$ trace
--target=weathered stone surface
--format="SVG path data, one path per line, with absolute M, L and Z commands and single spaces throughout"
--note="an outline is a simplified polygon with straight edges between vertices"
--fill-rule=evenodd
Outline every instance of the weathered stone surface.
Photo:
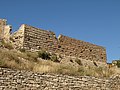
M 4 68 L 0 68 L 0 89 L 3 90 L 120 90 L 120 75 L 116 75 L 111 77 L 107 79 L 103 78 L 99 78 L 88 76 L 71 76 L 65 75 L 45 74 L 35 73 L 28 71 L 24 71 L 15 70 Z
M 9 41 L 10 36 L 12 28 L 12 26 L 11 25 L 7 25 L 7 20 L 3 19 L 0 19 L 0 38 L 2 38 L 6 40 L 4 41 Z
M 9 25 L 7 25 L 7 23 L 5 19 L 0 19 L 0 38 L 2 38 L 11 43 L 14 47 L 14 48 L 18 49 L 23 48 L 27 50 L 34 50 L 32 51 L 39 50 L 44 50 L 52 53 L 56 53 L 59 56 L 64 57 L 68 57 L 66 56 L 81 58 L 81 60 L 95 61 L 102 62 L 104 63 L 102 64 L 106 64 L 106 59 L 107 61 L 106 55 L 106 51 L 104 47 L 99 46 L 86 42 L 79 40 L 74 39 L 63 35 L 59 35 L 59 36 L 57 39 L 55 33 L 51 31 L 44 30 L 30 26 L 25 24 L 21 25 L 21 26 L 18 31 L 17 31 L 12 34 L 11 35 L 11 31 L 12 27 Z
M 88 60 L 97 61 L 103 62 L 106 63 L 106 52 L 105 48 L 86 42 L 79 40 L 74 39 L 63 35 L 60 35 L 57 39 L 56 36 L 53 32 L 45 30 L 40 29 L 27 25 L 23 24 L 25 25 L 20 26 L 23 28 L 20 29 L 12 35 L 13 39 L 14 42 L 13 42 L 16 47 L 20 48 L 24 48 L 28 50 L 38 50 L 42 49 L 50 52 L 57 53 L 63 56 L 73 56 Z
M 0 19 L 0 37 L 3 37 L 4 32 L 3 34 L 4 28 L 6 25 L 6 20 L 4 19 Z
M 63 51 L 59 53 L 63 53 L 68 56 L 69 55 L 70 56 L 74 56 L 84 59 L 88 60 L 97 61 L 106 62 L 106 52 L 105 48 L 104 48 L 100 46 L 95 45 L 90 43 L 79 40 L 74 39 L 63 35 L 60 35 L 59 40 L 58 38 L 59 42 L 59 43 L 61 47 L 61 51 Z
M 23 48 L 24 34 L 24 29 L 25 25 L 24 24 L 22 25 L 21 26 L 18 31 L 17 31 L 12 34 L 11 35 L 11 40 L 15 48 L 19 48 L 19 47 Z
M 103 62 L 106 63 L 106 51 L 104 47 L 99 46 L 86 42 L 79 40 L 74 39 L 63 35 L 59 35 L 59 36 L 57 39 L 55 33 L 50 31 L 39 29 L 25 24 L 21 25 L 21 26 L 18 31 L 17 31 L 12 34 L 11 33 L 12 27 L 9 25 L 7 25 L 7 20 L 3 19 L 0 19 L 0 37 L 6 40 L 7 41 L 11 40 L 15 48 L 24 48 L 28 50 L 40 50 L 40 49 L 55 53 L 57 53 L 63 56 L 73 56 L 88 60 L 97 61 Z

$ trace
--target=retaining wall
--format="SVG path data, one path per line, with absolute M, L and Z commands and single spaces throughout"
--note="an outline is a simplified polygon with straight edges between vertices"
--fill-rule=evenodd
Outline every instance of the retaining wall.
M 4 68 L 0 68 L 0 90 L 120 90 L 120 75 L 117 75 L 112 77 L 108 79 L 96 78 L 97 77 L 85 76 L 73 76 L 63 75 L 47 74 L 34 73 L 29 71 L 24 71 L 15 70 Z

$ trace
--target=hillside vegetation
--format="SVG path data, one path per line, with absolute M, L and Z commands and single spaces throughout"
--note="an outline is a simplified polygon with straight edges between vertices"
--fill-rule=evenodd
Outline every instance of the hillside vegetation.
M 58 59 L 63 57 L 59 57 L 55 54 L 51 54 L 45 51 L 32 52 L 24 50 L 25 49 L 21 49 L 19 50 L 13 49 L 12 45 L 4 42 L 1 42 L 0 45 L 1 45 L 0 52 L 0 67 L 16 69 L 25 70 L 29 70 L 34 72 L 47 73 L 61 74 L 74 75 L 82 75 L 89 76 L 104 77 L 108 77 L 114 74 L 114 73 L 111 69 L 107 68 L 97 67 L 88 67 L 86 68 L 84 67 L 79 59 L 76 59 L 75 62 L 77 64 L 77 68 L 76 66 L 69 65 L 71 64 L 61 63 L 62 62 Z M 70 60 L 70 62 L 73 62 L 73 60 Z

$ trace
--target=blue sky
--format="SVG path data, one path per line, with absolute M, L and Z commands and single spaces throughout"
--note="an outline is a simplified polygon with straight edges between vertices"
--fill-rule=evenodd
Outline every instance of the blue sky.
M 58 37 L 59 34 L 63 34 L 77 39 L 82 40 L 103 46 L 106 48 L 108 61 L 109 62 L 116 59 L 120 59 L 120 39 L 119 41 L 120 33 L 120 0 L 0 0 L 0 18 L 4 18 L 8 20 L 8 23 L 12 25 L 14 31 L 17 30 L 20 25 L 24 23 L 30 25 L 40 28 L 48 30 L 51 30 L 55 32 Z

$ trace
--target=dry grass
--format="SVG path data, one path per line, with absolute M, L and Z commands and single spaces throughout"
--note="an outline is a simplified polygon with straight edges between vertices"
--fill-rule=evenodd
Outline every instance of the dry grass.
M 79 71 L 81 74 L 82 75 L 89 76 L 102 77 L 108 77 L 114 74 L 114 71 L 108 68 L 98 67 L 92 67 L 84 68 L 86 67 L 82 67 L 78 69 L 78 73 Z
M 31 69 L 30 64 L 31 63 L 32 64 L 34 64 L 34 62 L 30 61 L 32 58 L 27 56 L 27 54 L 21 53 L 15 50 L 1 49 L 0 50 L 0 65 L 1 67 L 5 67 L 19 69 Z M 22 60 L 23 58 L 24 60 L 25 61 Z M 29 63 L 25 63 L 28 62 L 29 62 Z
M 10 50 L 14 48 L 13 47 L 11 43 L 8 43 L 3 40 L 0 42 L 0 46 L 1 46 Z
M 48 60 L 39 60 L 35 59 L 37 58 L 37 53 L 28 52 L 24 52 L 24 53 L 14 50 L 0 49 L 0 67 L 4 67 L 16 69 L 22 69 L 31 70 L 35 72 L 51 73 L 62 74 L 68 74 L 72 75 L 76 73 L 74 72 L 77 72 L 77 68 L 76 70 L 74 67 L 58 63 Z
M 39 60 L 36 58 L 38 58 L 38 54 L 36 52 L 32 53 L 34 52 L 22 52 L 14 50 L 2 49 L 0 49 L 0 67 L 5 67 L 10 68 L 30 70 L 35 72 L 50 73 L 62 74 L 73 75 L 80 75 L 102 77 L 108 77 L 113 74 L 115 73 L 111 70 L 106 68 L 98 67 L 95 68 L 91 67 L 86 68 L 82 66 L 80 66 L 77 68 L 74 67 L 74 66 L 58 63 L 48 60 L 41 60 L 43 59 Z
M 64 64 L 57 63 L 50 61 L 41 61 L 35 65 L 33 69 L 33 71 L 37 72 L 50 73 L 63 74 L 70 74 L 68 75 L 76 74 L 74 73 L 75 69 L 76 68 L 66 65 L 62 65 Z M 77 73 L 77 68 L 76 71 Z

